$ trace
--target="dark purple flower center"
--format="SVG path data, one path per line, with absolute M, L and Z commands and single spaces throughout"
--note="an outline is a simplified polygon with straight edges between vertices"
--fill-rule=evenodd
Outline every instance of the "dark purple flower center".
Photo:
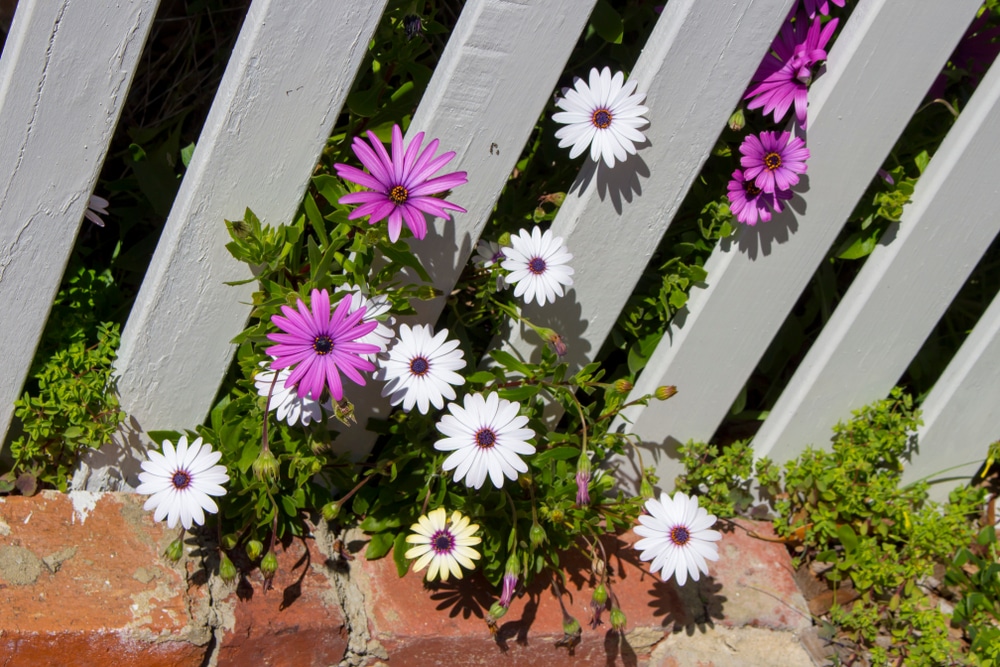
M 405 203 L 409 196 L 407 188 L 401 185 L 396 185 L 389 191 L 389 198 L 395 205 L 401 205 Z
M 690 534 L 688 528 L 682 525 L 678 525 L 673 527 L 670 532 L 670 539 L 676 546 L 684 546 L 690 539 Z
M 544 274 L 546 270 L 547 266 L 545 260 L 539 257 L 533 257 L 528 263 L 528 268 L 533 274 L 540 275 Z
M 443 530 L 435 532 L 431 539 L 431 544 L 432 548 L 436 554 L 447 554 L 451 553 L 455 546 L 455 537 L 447 530 Z
M 755 186 L 754 181 L 750 180 L 743 181 L 743 188 L 747 198 L 752 198 L 757 197 L 761 193 L 761 189 Z
M 422 376 L 428 372 L 430 366 L 428 360 L 423 357 L 414 357 L 410 363 L 410 370 L 413 375 Z
M 484 428 L 476 433 L 475 440 L 478 447 L 485 449 L 491 449 L 496 443 L 496 434 L 492 429 Z
M 770 171 L 774 171 L 778 169 L 782 166 L 782 159 L 779 153 L 773 151 L 764 155 L 763 160 L 764 166 Z
M 174 472 L 171 480 L 175 489 L 180 490 L 186 489 L 191 484 L 191 476 L 186 470 L 178 470 Z
M 314 337 L 313 347 L 317 354 L 321 356 L 328 354 L 333 349 L 334 345 L 333 340 L 327 335 L 324 334 Z
M 609 110 L 599 108 L 593 112 L 592 118 L 592 122 L 594 126 L 600 129 L 605 129 L 610 126 L 613 118 Z

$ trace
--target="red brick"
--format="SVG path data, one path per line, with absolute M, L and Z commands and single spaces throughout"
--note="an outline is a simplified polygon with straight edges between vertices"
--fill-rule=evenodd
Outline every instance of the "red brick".
M 175 535 L 141 509 L 142 497 L 126 494 L 77 494 L 78 512 L 70 497 L 52 491 L 31 498 L 17 497 L 0 498 L 0 654 L 0 663 L 10 667 L 46 665 L 141 667 L 201 665 L 210 636 L 207 626 L 193 618 L 191 609 L 197 606 L 198 596 L 188 599 L 185 568 L 166 562 L 160 555 Z
M 277 547 L 279 569 L 273 580 L 273 588 L 265 593 L 262 589 L 263 580 L 257 568 L 217 606 L 224 618 L 225 631 L 218 652 L 218 667 L 241 667 L 245 665 L 268 667 L 323 667 L 341 662 L 347 647 L 347 630 L 332 582 L 326 574 L 325 558 L 318 550 L 313 540 L 294 540 L 285 548 Z
M 631 534 L 605 542 L 613 572 L 612 586 L 628 618 L 629 642 L 622 646 L 608 631 L 608 614 L 604 613 L 604 626 L 592 631 L 588 625 L 591 590 L 588 560 L 569 557 L 564 562 L 568 579 L 565 601 L 569 612 L 585 627 L 582 639 L 573 656 L 553 643 L 562 636 L 562 614 L 547 582 L 538 582 L 524 595 L 517 598 L 500 624 L 499 642 L 491 638 L 483 617 L 497 596 L 476 573 L 458 582 L 425 584 L 414 572 L 400 579 L 390 558 L 373 561 L 356 560 L 351 573 L 366 595 L 373 636 L 385 647 L 392 667 L 444 664 L 488 665 L 502 658 L 505 667 L 545 663 L 547 667 L 593 664 L 634 664 L 645 659 L 652 647 L 667 634 L 720 624 L 735 627 L 750 625 L 779 630 L 809 627 L 805 604 L 792 579 L 789 557 L 783 545 L 751 538 L 740 528 L 723 537 L 720 562 L 710 564 L 710 576 L 681 588 L 649 574 L 630 545 L 637 539 Z M 747 522 L 749 528 L 770 536 L 768 524 Z

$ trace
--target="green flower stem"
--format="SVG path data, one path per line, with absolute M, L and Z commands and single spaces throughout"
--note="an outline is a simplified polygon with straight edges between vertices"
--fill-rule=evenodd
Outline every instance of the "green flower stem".
M 548 328 L 538 326 L 528 320 L 513 306 L 491 297 L 493 304 L 513 319 L 531 328 L 546 344 L 555 335 L 555 331 Z

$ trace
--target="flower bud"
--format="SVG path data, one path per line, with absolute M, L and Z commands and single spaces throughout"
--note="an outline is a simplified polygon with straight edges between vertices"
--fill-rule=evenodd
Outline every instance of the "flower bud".
M 221 552 L 220 557 L 219 576 L 226 582 L 231 582 L 237 577 L 238 573 L 235 565 L 225 552 Z
M 354 405 L 345 398 L 336 403 L 334 406 L 334 416 L 342 423 L 347 426 L 357 423 L 354 414 Z
M 647 478 L 643 475 L 640 485 L 640 497 L 646 499 L 655 498 L 655 493 L 652 485 Z
M 510 606 L 518 581 L 518 574 L 520 570 L 520 562 L 516 552 L 512 552 L 506 561 L 505 572 L 502 583 L 502 592 L 499 604 L 506 608 Z
M 593 590 L 592 597 L 592 604 L 603 607 L 608 599 L 608 594 L 605 586 L 602 582 Z
M 236 547 L 238 540 L 238 535 L 234 533 L 230 533 L 223 536 L 221 540 L 221 545 L 223 549 L 230 550 Z
M 546 540 L 546 532 L 538 522 L 534 520 L 532 526 L 529 532 L 529 539 L 532 546 L 538 548 L 542 546 Z
M 269 449 L 264 449 L 260 453 L 252 465 L 252 470 L 256 479 L 265 483 L 270 483 L 276 480 L 280 469 L 280 465 L 277 459 Z
M 169 544 L 164 553 L 167 558 L 172 561 L 179 561 L 183 554 L 183 545 L 181 539 L 175 539 Z
M 615 381 L 614 386 L 615 391 L 620 394 L 627 394 L 633 389 L 633 385 L 632 381 L 627 378 L 621 378 Z
M 589 487 L 588 489 L 591 476 L 591 463 L 586 452 L 582 452 L 578 462 L 578 469 L 576 475 L 577 492 L 576 499 L 576 504 L 580 507 L 584 507 L 590 504 Z
M 498 238 L 498 243 L 501 247 L 511 247 L 511 236 L 510 232 L 505 232 Z
M 500 620 L 507 612 L 507 607 L 502 605 L 500 601 L 495 601 L 492 605 L 489 611 L 489 616 L 494 622 Z
M 733 112 L 728 121 L 728 125 L 730 129 L 737 132 L 743 129 L 746 123 L 742 105 Z
M 618 607 L 612 607 L 610 614 L 610 620 L 612 628 L 615 632 L 623 633 L 625 630 L 627 621 L 626 616 L 622 610 Z
M 655 397 L 659 400 L 664 401 L 668 399 L 677 393 L 677 388 L 674 386 L 659 386 L 655 391 Z
M 553 350 L 560 359 L 567 354 L 568 348 L 562 336 L 557 333 L 553 332 L 546 339 L 548 343 L 552 345 Z
M 245 548 L 246 554 L 250 561 L 256 561 L 261 555 L 263 551 L 263 545 L 260 541 L 252 539 L 248 541 Z
M 334 521 L 340 513 L 341 507 L 341 503 L 339 502 L 329 502 L 322 507 L 322 515 L 324 519 L 329 522 Z
M 422 22 L 420 16 L 413 14 L 408 14 L 403 17 L 403 27 L 408 40 L 412 40 L 416 36 L 422 31 Z
M 263 558 L 259 566 L 262 574 L 266 580 L 272 580 L 278 569 L 278 563 L 276 555 L 273 551 L 269 551 Z

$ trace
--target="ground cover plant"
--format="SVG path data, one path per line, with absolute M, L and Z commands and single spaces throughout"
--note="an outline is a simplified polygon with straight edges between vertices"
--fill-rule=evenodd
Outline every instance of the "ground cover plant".
M 220 577 L 235 579 L 238 552 L 269 581 L 275 575 L 277 542 L 309 533 L 315 520 L 358 526 L 369 535 L 366 558 L 392 557 L 401 575 L 411 569 L 431 580 L 457 578 L 478 569 L 498 593 L 486 619 L 490 631 L 532 580 L 550 581 L 557 595 L 566 551 L 580 549 L 591 563 L 595 628 L 606 610 L 613 632 L 627 626 L 599 538 L 635 526 L 641 558 L 664 580 L 697 581 L 717 556 L 716 518 L 767 511 L 803 566 L 813 565 L 832 590 L 850 595 L 822 616 L 850 660 L 932 665 L 971 658 L 990 665 L 999 597 L 994 587 L 995 535 L 977 516 L 992 467 L 942 509 L 927 502 L 925 483 L 899 489 L 899 472 L 918 418 L 913 400 L 898 391 L 836 430 L 832 452 L 810 450 L 783 468 L 753 459 L 752 446 L 731 436 L 758 423 L 780 390 L 789 365 L 832 310 L 858 264 L 899 217 L 918 177 L 965 102 L 980 70 L 957 55 L 856 208 L 843 237 L 742 394 L 715 445 L 690 443 L 684 450 L 689 469 L 672 496 L 654 490 L 672 486 L 644 469 L 636 495 L 619 488 L 610 458 L 637 455 L 632 440 L 609 427 L 629 404 L 670 401 L 674 387 L 628 401 L 633 384 L 693 285 L 712 280 L 702 266 L 717 242 L 743 225 L 765 225 L 795 197 L 792 188 L 808 169 L 809 149 L 803 138 L 809 84 L 818 76 L 852 3 L 798 2 L 771 47 L 596 361 L 571 373 L 561 333 L 526 320 L 521 306 L 566 298 L 581 270 L 568 246 L 548 229 L 585 159 L 611 170 L 642 148 L 648 108 L 628 73 L 661 8 L 640 0 L 600 1 L 486 226 L 483 237 L 436 323 L 417 323 L 412 317 L 422 301 L 440 297 L 412 249 L 435 240 L 427 221 L 461 212 L 466 173 L 449 171 L 450 146 L 407 129 L 462 3 L 391 2 L 293 221 L 259 220 L 253 211 L 228 222 L 231 254 L 255 269 L 253 311 L 208 421 L 193 432 L 158 432 L 138 482 L 154 517 L 183 532 L 208 523 L 217 536 Z M 118 334 L 172 195 L 195 146 L 186 119 L 204 111 L 194 101 L 131 128 L 117 157 L 118 175 L 101 181 L 110 201 L 97 199 L 55 306 L 64 326 L 47 334 L 18 410 L 21 432 L 10 443 L 13 460 L 0 489 L 32 494 L 41 484 L 66 489 L 80 450 L 99 446 L 122 421 L 111 371 Z M 504 331 L 519 325 L 537 333 L 539 362 L 526 362 L 498 343 Z M 397 410 L 359 425 L 352 397 L 370 385 Z M 996 20 L 989 1 L 967 40 L 991 38 Z M 928 581 L 936 576 L 935 595 L 951 596 L 957 610 L 951 618 L 928 603 Z M 567 616 L 562 644 L 572 649 L 583 631 L 578 620 Z M 228 9 L 207 1 L 187 14 L 221 18 Z M 358 429 L 373 434 L 364 452 L 343 444 Z M 913 389 L 922 394 L 932 373 L 912 372 Z M 195 58 L 189 70 L 210 78 L 214 70 Z M 196 41 L 215 29 L 193 28 Z M 761 510 L 758 488 L 771 502 Z M 181 536 L 168 555 L 180 555 Z

